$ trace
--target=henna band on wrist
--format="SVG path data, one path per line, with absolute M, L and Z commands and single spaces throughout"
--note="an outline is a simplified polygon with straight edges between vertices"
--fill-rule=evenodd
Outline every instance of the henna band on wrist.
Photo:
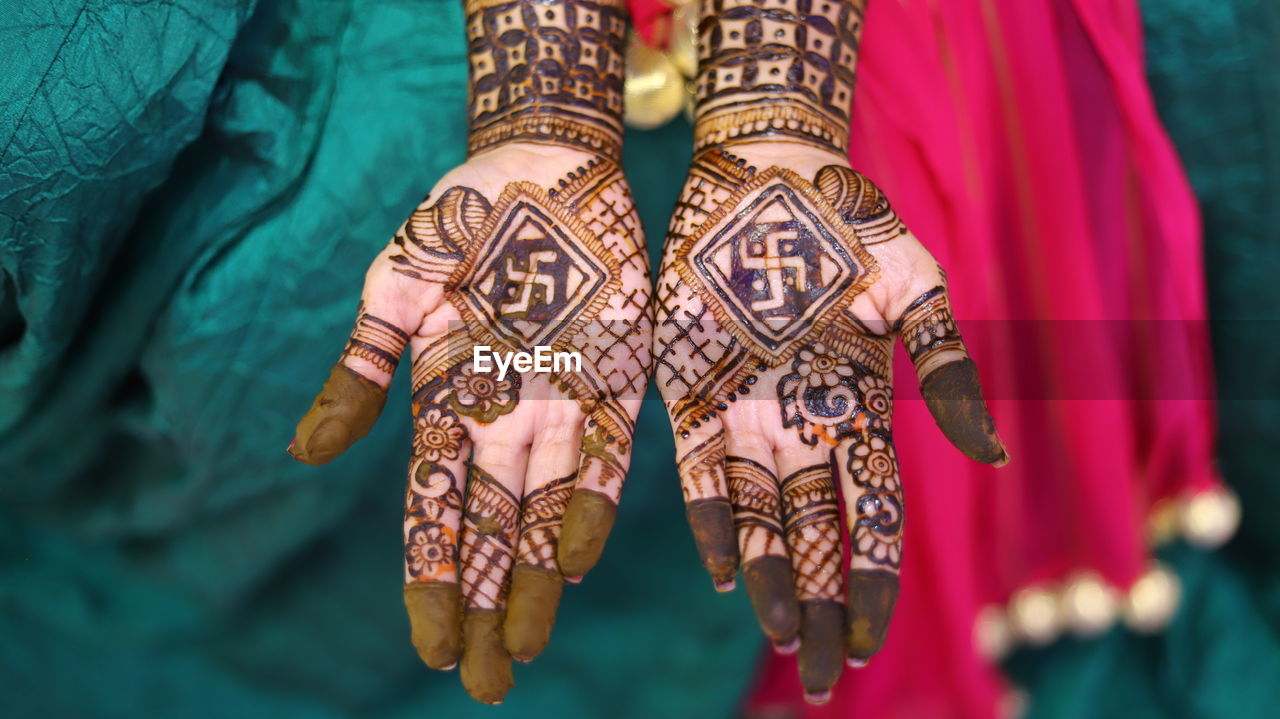
M 699 33 L 699 70 L 696 95 L 695 147 L 762 139 L 795 139 L 843 152 L 847 147 L 856 58 L 862 20 L 862 3 L 849 0 L 710 0 L 703 5 Z
M 623 0 L 467 0 L 465 8 L 471 83 L 469 101 L 469 154 L 512 141 L 574 146 L 617 158 L 620 154 L 622 133 L 624 36 L 627 24 Z

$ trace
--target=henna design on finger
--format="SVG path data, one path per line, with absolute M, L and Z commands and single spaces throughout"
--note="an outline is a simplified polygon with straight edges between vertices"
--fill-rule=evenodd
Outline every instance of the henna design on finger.
M 554 480 L 526 494 L 522 503 L 522 507 L 517 562 L 550 570 L 557 570 L 556 551 L 561 529 L 561 523 L 572 494 L 577 474 L 573 474 Z
M 403 352 L 409 340 L 409 335 L 394 324 L 365 311 L 364 303 L 362 301 L 357 312 L 357 321 L 343 353 L 345 356 L 363 359 L 387 374 L 393 374 Z
M 466 508 L 463 517 L 461 558 L 462 566 L 461 581 L 464 606 L 485 609 L 500 608 L 505 602 L 509 576 L 515 552 L 515 540 L 521 505 L 512 492 L 477 465 L 469 464 L 470 476 L 467 489 Z
M 876 564 L 897 569 L 902 562 L 903 501 L 896 456 L 892 442 L 886 432 L 870 431 L 855 439 L 849 451 L 847 469 L 858 494 L 854 502 L 856 513 L 852 518 L 851 551 Z
M 407 584 L 439 581 L 454 582 L 458 548 L 457 535 L 446 515 L 461 512 L 462 498 L 457 481 L 450 469 L 424 458 L 416 458 L 411 464 L 411 475 L 406 500 L 405 523 L 405 580 Z
M 783 479 L 781 487 L 784 525 L 787 543 L 791 548 L 797 595 L 800 600 L 833 599 L 841 597 L 842 581 L 841 575 L 839 513 L 836 494 L 829 465 L 817 464 L 799 470 Z
M 466 0 L 465 7 L 471 83 L 469 100 L 470 154 L 499 144 L 517 142 L 575 146 L 615 157 L 621 155 L 624 36 L 627 24 L 623 1 L 614 0 Z
M 787 550 L 783 540 L 783 530 L 780 522 L 781 506 L 778 481 L 773 472 L 756 462 L 747 458 L 728 455 L 725 459 L 725 472 L 733 509 L 734 522 L 739 532 L 740 551 L 745 555 L 749 546 L 757 548 L 755 555 L 786 556 Z
M 913 301 L 904 311 L 895 328 L 922 380 L 941 364 L 968 357 L 967 352 L 957 328 L 944 287 L 939 286 L 928 291 Z

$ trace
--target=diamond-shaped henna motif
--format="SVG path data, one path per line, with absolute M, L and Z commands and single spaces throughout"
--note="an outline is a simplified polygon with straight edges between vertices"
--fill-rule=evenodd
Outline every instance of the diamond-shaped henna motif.
M 476 264 L 459 286 L 464 308 L 474 314 L 479 324 L 492 330 L 498 338 L 518 348 L 552 344 L 571 326 L 581 326 L 595 317 L 612 290 L 608 280 L 617 274 L 616 261 L 598 239 L 591 235 L 576 215 L 539 191 L 522 183 L 509 186 L 495 207 L 488 226 L 481 234 L 486 240 L 477 255 Z
M 794 344 L 812 332 L 821 330 L 855 294 L 871 283 L 876 272 L 873 261 L 831 207 L 808 188 L 808 184 L 788 171 L 772 168 L 758 176 L 701 226 L 683 251 L 682 275 L 701 293 L 712 293 L 716 298 L 708 302 L 722 324 L 759 357 L 772 365 L 786 357 Z

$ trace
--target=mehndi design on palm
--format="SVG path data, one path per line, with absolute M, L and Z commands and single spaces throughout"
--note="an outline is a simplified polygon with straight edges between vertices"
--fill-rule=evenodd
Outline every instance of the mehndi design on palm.
M 897 572 L 902 556 L 903 500 L 892 436 L 891 362 L 894 336 L 900 336 L 915 363 L 929 404 L 945 434 L 972 458 L 999 463 L 1005 457 L 949 309 L 943 276 L 871 181 L 831 159 L 809 179 L 781 166 L 759 169 L 720 145 L 696 154 L 670 226 L 657 295 L 656 378 L 671 417 L 690 522 L 704 563 L 719 589 L 731 588 L 740 566 L 765 633 L 785 652 L 799 644 L 802 680 L 809 695 L 819 701 L 838 676 L 846 653 L 852 662 L 864 661 L 882 646 L 897 589 Z M 848 532 L 852 556 L 849 577 L 842 572 L 840 531 Z M 904 295 L 924 281 L 932 285 L 913 301 Z M 843 496 L 844 529 L 837 497 Z
M 547 644 L 564 577 L 579 578 L 597 561 L 612 520 L 631 453 L 634 421 L 651 367 L 647 261 L 631 195 L 614 161 L 595 156 L 544 188 L 530 181 L 509 182 L 493 201 L 467 184 L 454 184 L 416 209 L 371 269 L 352 336 L 328 383 L 299 427 L 293 455 L 308 464 L 328 461 L 369 430 L 385 398 L 385 389 L 406 344 L 412 352 L 413 435 L 405 516 L 405 594 L 419 651 L 428 666 L 447 669 L 461 658 L 464 684 L 481 701 L 499 702 L 511 684 L 510 657 L 529 661 Z M 548 373 L 478 371 L 473 362 L 475 345 L 514 352 L 544 346 L 558 352 L 580 352 L 581 366 Z
M 327 463 L 370 430 L 385 401 L 387 386 L 406 345 L 412 357 L 413 435 L 404 521 L 404 594 L 417 650 L 427 666 L 445 670 L 460 662 L 463 685 L 480 702 L 499 703 L 512 686 L 511 659 L 530 660 L 547 645 L 564 580 L 576 581 L 596 563 L 610 528 L 632 451 L 634 424 L 651 366 L 650 284 L 644 244 L 633 201 L 620 169 L 625 18 L 622 0 L 464 0 L 470 68 L 468 162 L 448 174 L 410 217 L 370 268 L 352 337 L 323 390 L 300 424 L 290 451 L 303 463 Z M 474 364 L 477 345 L 504 352 L 578 353 L 581 365 L 552 365 L 550 373 L 510 371 L 504 375 Z

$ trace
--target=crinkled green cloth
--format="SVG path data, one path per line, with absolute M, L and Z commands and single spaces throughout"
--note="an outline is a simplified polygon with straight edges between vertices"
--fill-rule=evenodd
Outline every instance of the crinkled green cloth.
M 500 709 L 483 708 L 465 696 L 455 673 L 430 673 L 414 655 L 401 598 L 401 512 L 409 446 L 408 387 L 402 372 L 380 425 L 348 454 L 323 469 L 299 465 L 284 453 L 293 429 L 345 343 L 367 264 L 439 177 L 465 156 L 465 49 L 459 0 L 79 0 L 0 2 L 0 433 L 0 717 L 345 717 L 350 716 L 713 717 L 730 715 L 753 671 L 760 640 L 744 595 L 716 596 L 699 565 L 686 527 L 665 417 L 658 402 L 647 402 L 640 431 L 645 437 L 605 559 L 581 586 L 568 589 L 551 647 L 533 664 L 516 667 L 518 686 Z M 648 234 L 659 241 L 690 153 L 687 125 L 629 138 L 627 164 Z

